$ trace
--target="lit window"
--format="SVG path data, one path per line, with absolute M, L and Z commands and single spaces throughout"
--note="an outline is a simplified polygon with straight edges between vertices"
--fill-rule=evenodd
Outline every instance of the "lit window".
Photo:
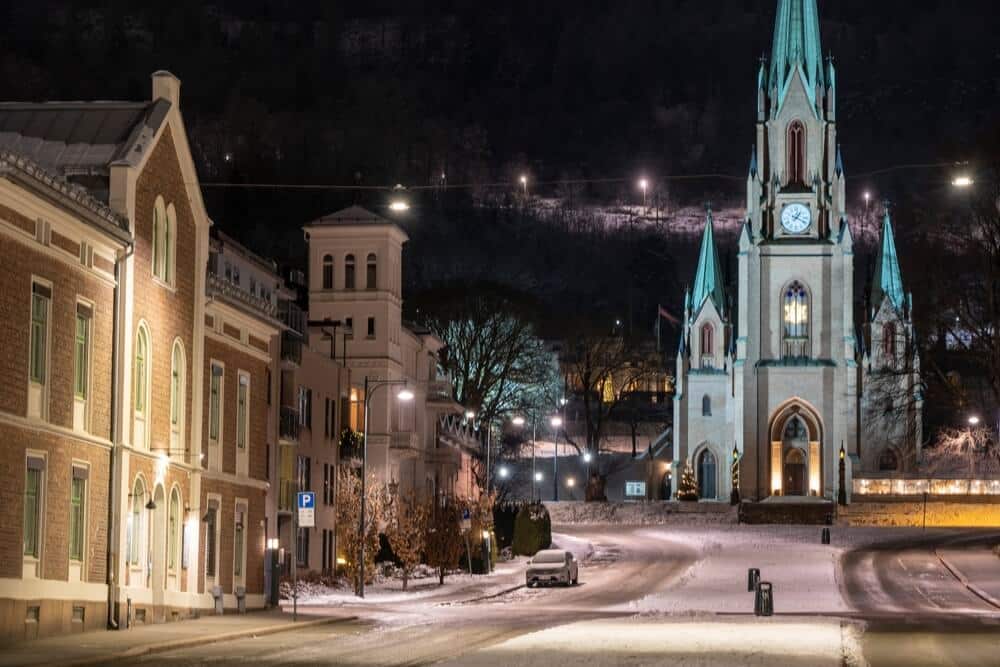
M 794 282 L 787 288 L 783 297 L 783 322 L 784 354 L 785 358 L 801 358 L 807 356 L 809 313 L 809 297 L 805 288 L 800 282 Z

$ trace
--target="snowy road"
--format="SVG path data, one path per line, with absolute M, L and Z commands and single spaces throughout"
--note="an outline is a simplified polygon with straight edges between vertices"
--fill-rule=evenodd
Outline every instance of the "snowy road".
M 321 664 L 342 665 L 534 665 L 541 667 L 600 665 L 775 665 L 795 667 L 839 667 L 843 665 L 1000 665 L 1000 613 L 969 592 L 936 558 L 934 547 L 997 540 L 1000 536 L 966 532 L 915 533 L 865 529 L 835 531 L 833 545 L 820 545 L 817 527 L 675 526 L 558 528 L 557 542 L 588 558 L 581 569 L 581 585 L 573 588 L 533 589 L 519 588 L 519 565 L 486 584 L 388 596 L 358 604 L 347 598 L 309 612 L 357 615 L 358 621 L 165 653 L 130 663 L 149 665 Z M 776 615 L 769 619 L 754 618 L 745 579 L 747 566 L 757 566 L 774 585 Z

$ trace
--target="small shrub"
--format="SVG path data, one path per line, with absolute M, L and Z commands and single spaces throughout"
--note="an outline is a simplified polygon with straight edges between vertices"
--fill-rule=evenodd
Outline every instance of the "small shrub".
M 512 547 L 515 554 L 532 556 L 540 550 L 549 548 L 551 544 L 551 521 L 547 509 L 540 503 L 524 505 L 518 513 L 515 521 L 513 543 Z

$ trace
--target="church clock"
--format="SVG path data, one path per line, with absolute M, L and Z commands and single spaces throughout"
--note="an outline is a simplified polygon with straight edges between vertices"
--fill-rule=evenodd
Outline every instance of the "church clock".
M 811 224 L 811 212 L 808 206 L 800 204 L 790 204 L 784 208 L 781 214 L 781 224 L 785 231 L 792 234 L 800 234 L 808 230 Z

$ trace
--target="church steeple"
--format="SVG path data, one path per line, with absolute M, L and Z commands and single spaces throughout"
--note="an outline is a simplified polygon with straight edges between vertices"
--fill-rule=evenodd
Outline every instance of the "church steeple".
M 873 282 L 872 307 L 876 312 L 887 296 L 897 311 L 902 312 L 906 298 L 904 290 L 888 204 L 886 204 L 882 232 L 882 240 L 876 262 L 875 274 Z
M 774 102 L 780 110 L 789 86 L 796 72 L 801 71 L 807 93 L 812 99 L 819 86 L 825 86 L 824 66 L 820 40 L 820 27 L 816 0 L 778 0 L 778 5 L 769 75 L 769 89 L 777 94 Z
M 692 296 L 691 306 L 695 316 L 707 299 L 711 299 L 720 315 L 724 314 L 726 305 L 721 267 L 714 238 L 714 223 L 711 208 L 708 208 L 706 222 Z

